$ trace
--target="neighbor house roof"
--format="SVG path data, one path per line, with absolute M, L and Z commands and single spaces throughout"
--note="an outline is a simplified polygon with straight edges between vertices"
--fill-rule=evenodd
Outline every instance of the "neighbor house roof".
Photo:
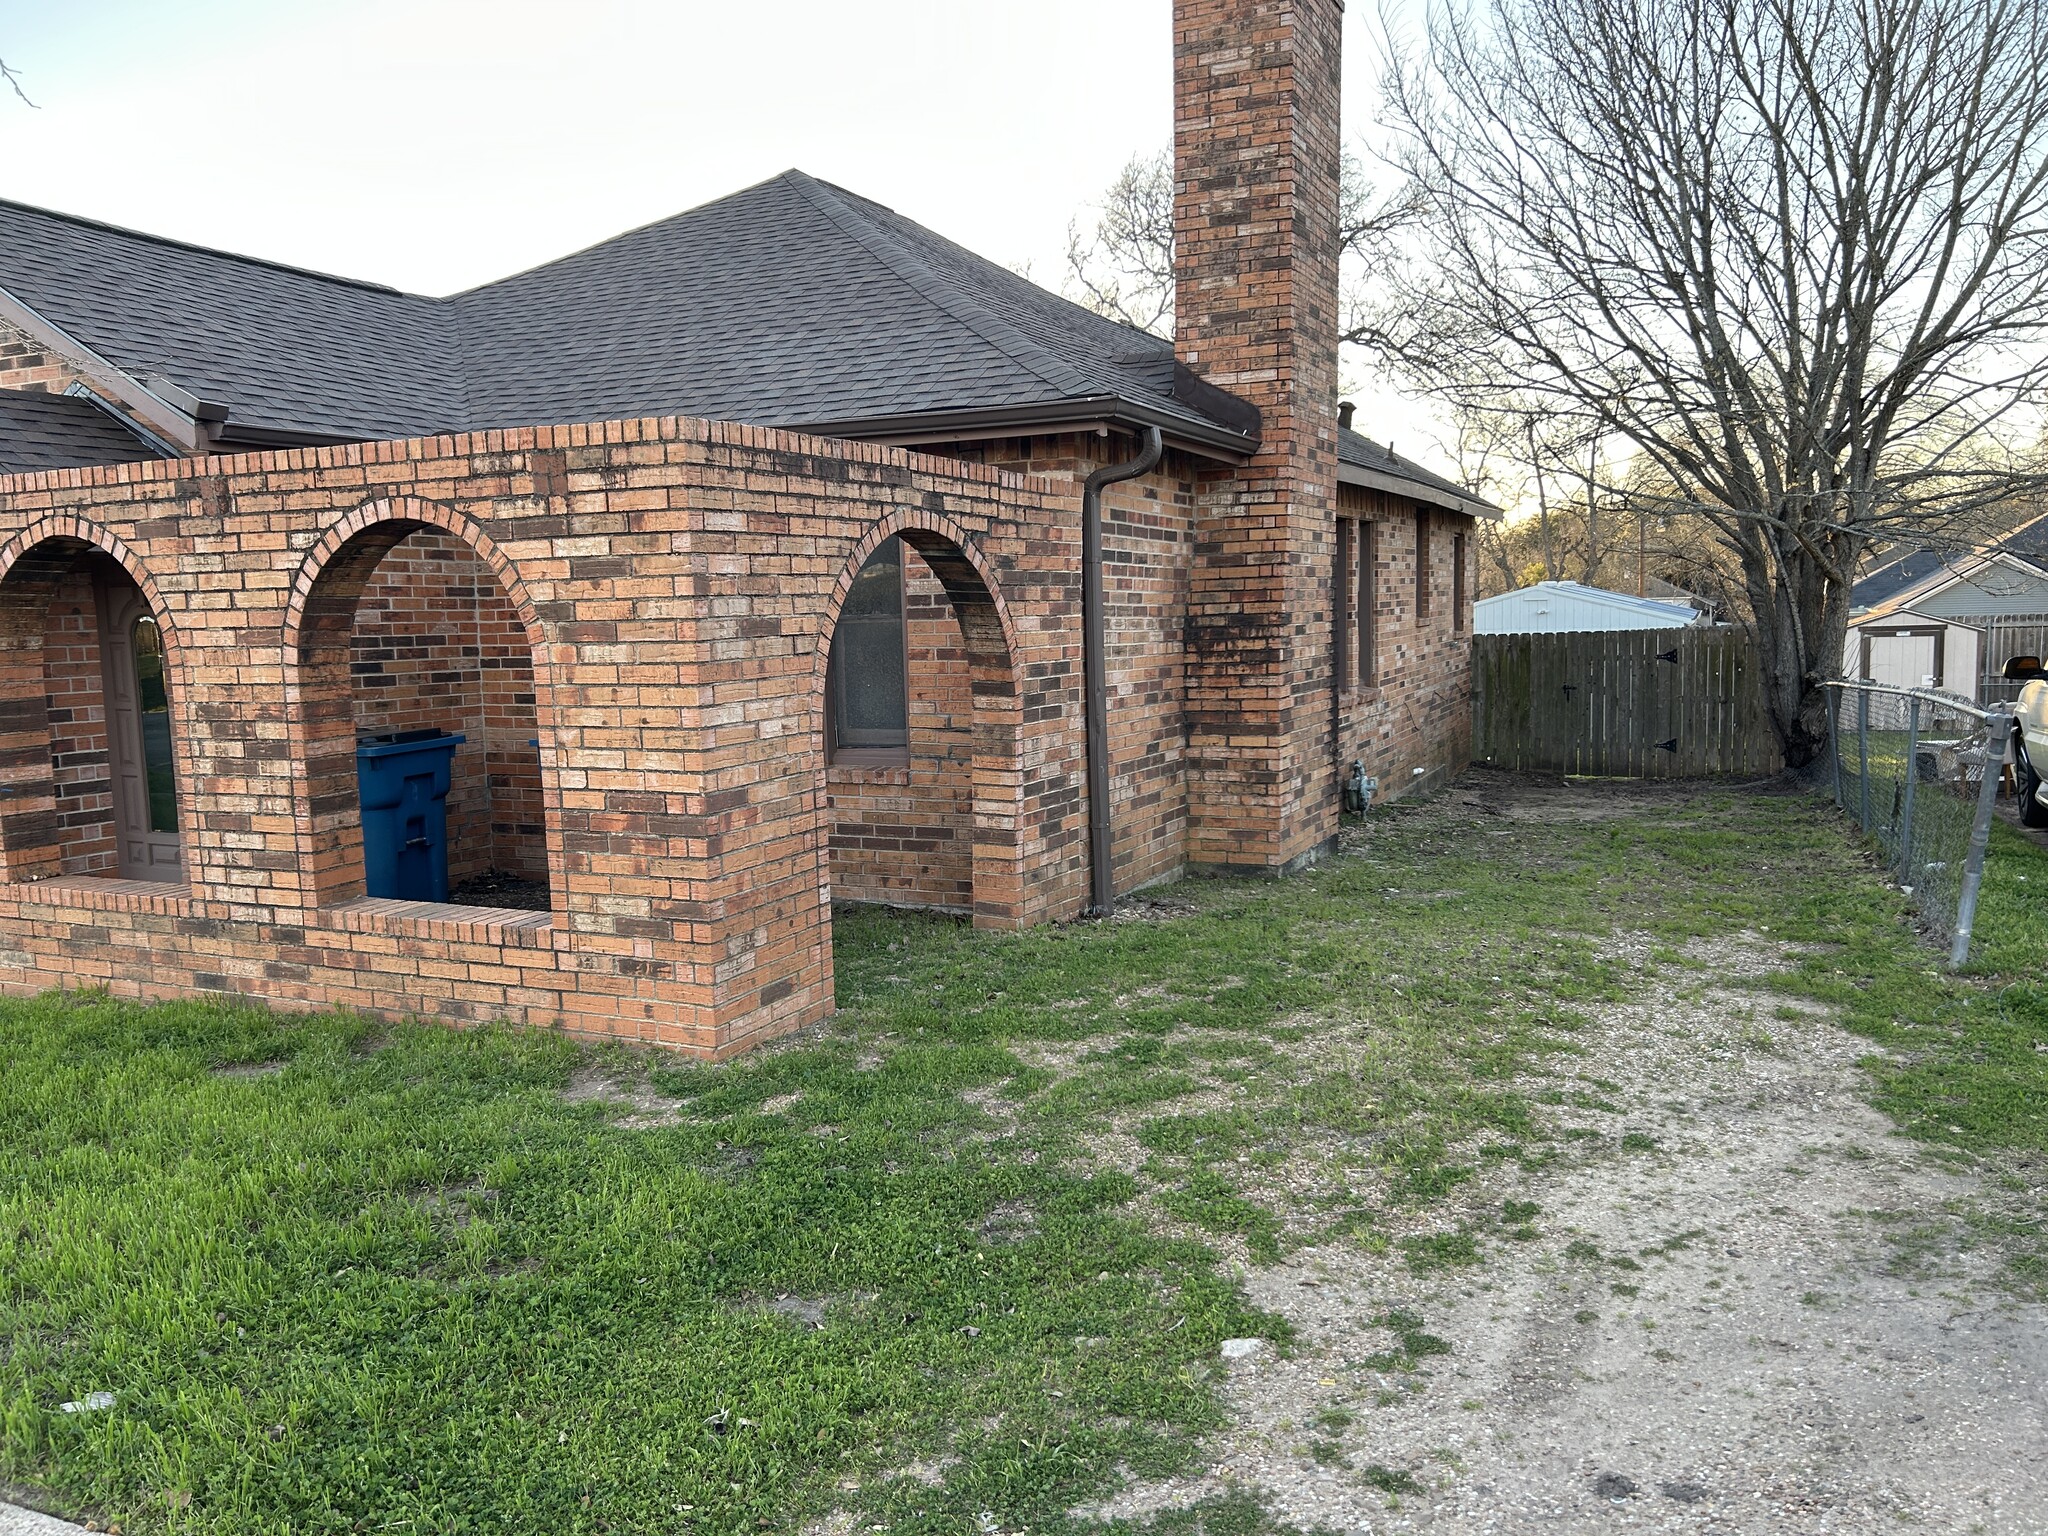
M 99 360 L 185 419 L 210 419 L 222 445 L 418 436 L 445 431 L 682 414 L 902 442 L 1100 423 L 1158 428 L 1179 444 L 1238 457 L 1257 448 L 1259 412 L 1176 362 L 1171 342 L 1103 318 L 875 203 L 796 170 L 499 281 L 440 299 L 192 245 L 45 210 L 0 201 L 0 315 L 42 332 L 72 356 Z M 1352 432 L 1339 433 L 1340 475 L 1437 504 L 1492 511 L 1454 485 Z
M 1999 538 L 1964 550 L 1914 549 L 1880 565 L 1852 585 L 1851 611 L 1858 614 L 1903 606 L 1969 576 L 2002 557 L 2048 572 L 2048 514 L 2027 521 Z
M 0 390 L 0 474 L 30 473 L 57 468 L 116 464 L 163 456 L 160 451 L 133 432 L 113 414 L 83 396 Z

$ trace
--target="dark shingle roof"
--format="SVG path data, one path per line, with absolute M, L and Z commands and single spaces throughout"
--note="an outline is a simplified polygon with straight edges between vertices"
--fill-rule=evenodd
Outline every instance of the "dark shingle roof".
M 60 214 L 0 203 L 0 287 L 133 377 L 160 375 L 193 395 L 231 408 L 230 425 L 338 437 L 372 437 L 676 413 L 790 426 L 823 426 L 950 413 L 1011 411 L 1090 401 L 1220 445 L 1246 446 L 1256 431 L 1243 406 L 1176 369 L 1170 343 L 1105 320 L 873 203 L 796 171 L 553 262 L 450 298 L 427 298 L 147 236 Z
M 57 468 L 117 464 L 162 456 L 156 449 L 123 425 L 114 415 L 82 397 L 0 389 L 0 474 L 30 473 Z
M 828 426 L 954 412 L 1044 407 L 1079 400 L 1122 401 L 1194 434 L 1238 433 L 1236 427 L 1177 397 L 1172 344 L 1097 316 L 865 199 L 795 172 L 455 298 L 477 425 L 678 413 L 792 426 Z
M 1881 566 L 1854 583 L 1851 590 L 1852 607 L 1859 609 L 1873 607 L 1888 600 L 1925 579 L 1951 562 L 1952 558 L 1937 551 L 1924 549 L 1912 551 L 1898 559 Z
M 1340 427 L 1338 433 L 1338 454 L 1340 465 L 1349 465 L 1377 476 L 1404 482 L 1420 494 L 1420 499 L 1457 505 L 1465 510 L 1484 509 L 1486 514 L 1497 515 L 1500 509 L 1450 480 L 1433 472 L 1348 428 Z
M 465 412 L 457 354 L 446 302 L 136 233 L 81 219 L 0 201 L 0 288 L 135 379 L 161 375 L 201 399 L 232 406 L 236 421 L 335 437 L 393 438 L 457 426 Z

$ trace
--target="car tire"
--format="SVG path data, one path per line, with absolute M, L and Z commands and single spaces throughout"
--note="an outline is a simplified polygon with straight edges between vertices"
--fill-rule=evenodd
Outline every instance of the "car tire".
M 2048 806 L 2041 805 L 2038 794 L 2043 782 L 2022 751 L 2016 754 L 2016 778 L 2018 790 L 2019 818 L 2022 824 L 2030 828 L 2048 827 Z

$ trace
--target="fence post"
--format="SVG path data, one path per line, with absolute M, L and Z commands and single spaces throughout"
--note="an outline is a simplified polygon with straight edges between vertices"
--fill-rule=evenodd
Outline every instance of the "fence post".
M 1958 909 L 1950 955 L 1951 968 L 1960 968 L 1968 958 L 1998 786 L 2012 723 L 2012 716 L 1995 712 L 1986 720 L 1986 737 L 1982 751 L 1982 773 L 1977 805 L 1958 903 Z
M 1829 716 L 1828 725 L 1832 763 L 1834 799 L 1838 809 L 1846 810 L 1843 787 L 1839 716 L 1840 705 L 1843 699 L 1843 691 L 1838 688 L 1828 690 L 1829 704 Z
M 1859 758 L 1859 820 L 1864 831 L 1867 835 L 1871 829 L 1869 782 L 1869 693 L 1859 689 L 1857 693 L 1857 702 Z
M 1900 831 L 1899 870 L 1902 883 L 1917 887 L 1918 881 L 1912 860 L 1913 831 L 1917 772 L 1917 751 L 1920 729 L 1921 702 L 1917 697 L 1909 700 L 1909 733 L 1901 811 Z

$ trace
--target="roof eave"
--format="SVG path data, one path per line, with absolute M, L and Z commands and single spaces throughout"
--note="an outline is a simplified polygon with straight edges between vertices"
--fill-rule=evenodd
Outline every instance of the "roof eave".
M 1159 428 L 1168 445 L 1199 456 L 1236 464 L 1248 460 L 1259 448 L 1258 436 L 1198 422 L 1127 397 L 1103 395 L 1021 405 L 881 414 L 858 417 L 780 421 L 777 426 L 822 436 L 844 437 L 889 444 L 911 444 L 1089 429 L 1094 427 Z
M 1409 479 L 1394 473 L 1339 461 L 1337 477 L 1340 484 L 1378 490 L 1410 500 L 1480 518 L 1497 521 L 1504 517 L 1504 510 L 1481 499 Z

